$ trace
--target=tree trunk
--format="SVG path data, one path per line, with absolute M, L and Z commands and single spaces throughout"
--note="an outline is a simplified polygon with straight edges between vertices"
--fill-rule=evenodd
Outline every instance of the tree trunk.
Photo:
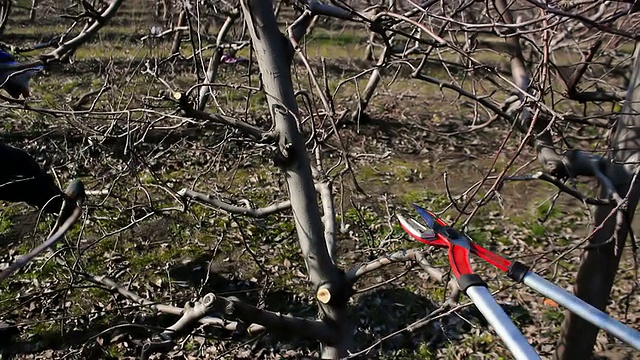
M 216 44 L 216 48 L 214 54 L 210 60 L 205 78 L 206 83 L 212 83 L 216 80 L 218 69 L 223 53 L 222 45 L 226 36 L 240 13 L 235 13 L 229 15 L 218 33 Z M 211 92 L 211 88 L 207 86 L 203 86 L 199 92 L 198 110 L 204 111 L 208 98 L 209 93 Z
M 154 3 L 154 14 L 157 21 L 157 18 L 160 18 L 161 14 L 160 10 L 161 2 L 160 0 L 155 0 Z
M 31 3 L 31 5 L 29 13 L 29 22 L 33 23 L 35 21 L 36 15 L 36 9 L 38 5 L 38 0 L 32 0 Z
M 182 35 L 182 31 L 180 30 L 176 30 L 172 44 L 172 49 L 171 47 L 170 55 L 174 55 L 179 53 L 180 51 L 180 47 Z M 182 10 L 179 15 L 179 18 L 177 26 L 179 28 L 185 26 L 185 25 L 187 21 L 186 17 L 186 15 L 187 17 L 186 10 Z
M 10 15 L 12 3 L 12 0 L 0 0 L 0 34 L 2 34 L 6 25 L 8 18 Z
M 359 121 L 360 117 L 366 112 L 368 105 L 372 98 L 379 83 L 381 79 L 381 68 L 386 60 L 388 48 L 385 47 L 380 55 L 377 65 L 378 65 L 372 72 L 368 82 L 363 93 L 358 102 L 357 107 L 352 113 L 351 117 L 351 121 L 355 122 Z
M 352 330 L 347 311 L 347 301 L 350 295 L 350 288 L 345 280 L 344 273 L 334 265 L 330 257 L 325 243 L 323 226 L 304 138 L 298 130 L 297 124 L 298 110 L 293 90 L 290 67 L 293 55 L 293 50 L 290 43 L 279 30 L 274 13 L 272 1 L 260 0 L 241 0 L 242 8 L 255 52 L 275 129 L 279 136 L 279 149 L 278 164 L 284 172 L 299 242 L 310 279 L 320 294 L 320 290 L 329 295 L 324 303 L 320 303 L 320 309 L 323 321 L 332 326 L 341 334 L 339 344 L 322 344 L 321 357 L 325 359 L 336 359 L 346 356 L 352 342 Z
M 172 10 L 172 0 L 160 0 L 162 4 L 163 9 L 162 14 L 162 20 L 166 25 L 169 21 L 171 16 Z
M 596 209 L 595 225 L 605 222 L 601 229 L 590 239 L 590 246 L 600 245 L 599 247 L 591 248 L 584 252 L 574 287 L 574 293 L 583 300 L 602 310 L 606 307 L 618 267 L 630 224 L 625 221 L 617 225 L 617 215 L 608 216 L 615 209 L 611 206 L 602 206 Z M 628 194 L 627 216 L 625 220 L 633 218 L 640 194 L 640 184 L 636 181 L 632 183 L 640 158 L 640 118 L 636 115 L 640 110 L 640 43 L 636 43 L 632 73 L 628 88 L 627 97 L 612 140 L 611 162 L 606 174 L 613 182 L 619 195 L 624 197 Z M 567 311 L 561 330 L 561 337 L 555 355 L 557 359 L 587 359 L 591 357 L 599 328 Z M 606 188 L 601 185 L 600 196 L 604 198 L 610 198 Z

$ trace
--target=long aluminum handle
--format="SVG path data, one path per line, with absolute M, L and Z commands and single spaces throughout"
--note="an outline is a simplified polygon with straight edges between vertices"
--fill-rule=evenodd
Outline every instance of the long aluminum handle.
M 541 359 L 509 317 L 495 300 L 487 288 L 483 286 L 470 286 L 465 292 L 471 299 L 475 305 L 485 318 L 492 326 L 501 339 L 503 340 L 516 359 L 520 360 Z
M 635 349 L 640 350 L 640 332 L 633 329 L 612 318 L 607 314 L 561 288 L 543 278 L 535 273 L 528 271 L 523 280 L 524 284 L 534 289 L 546 297 L 551 299 L 587 321 L 595 325 L 628 344 L 634 347 Z

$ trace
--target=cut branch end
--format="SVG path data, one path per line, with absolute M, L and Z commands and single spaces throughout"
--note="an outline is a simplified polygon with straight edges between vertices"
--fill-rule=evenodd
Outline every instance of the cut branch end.
M 328 304 L 331 300 L 332 297 L 330 289 L 326 286 L 321 286 L 318 290 L 316 294 L 316 298 L 322 303 L 324 304 Z

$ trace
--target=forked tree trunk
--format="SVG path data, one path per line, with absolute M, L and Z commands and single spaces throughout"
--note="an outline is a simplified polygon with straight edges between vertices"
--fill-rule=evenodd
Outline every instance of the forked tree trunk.
M 574 286 L 574 292 L 577 296 L 598 308 L 604 310 L 608 301 L 618 267 L 630 224 L 624 223 L 616 225 L 617 216 L 608 216 L 615 209 L 611 206 L 600 206 L 595 211 L 595 226 L 605 221 L 604 226 L 590 240 L 591 246 L 601 244 L 600 246 L 584 251 Z M 632 73 L 624 106 L 611 142 L 612 150 L 609 155 L 610 161 L 606 174 L 614 183 L 619 194 L 623 197 L 629 193 L 627 209 L 629 220 L 633 219 L 640 194 L 640 181 L 633 182 L 634 174 L 637 170 L 640 159 L 640 91 L 640 43 L 636 43 Z M 562 325 L 561 338 L 556 351 L 556 358 L 564 360 L 573 359 L 587 359 L 591 357 L 599 329 L 568 311 Z M 600 196 L 604 198 L 610 197 L 605 188 L 601 186 Z
M 352 341 L 352 332 L 347 310 L 347 302 L 350 292 L 343 273 L 334 264 L 330 258 L 324 236 L 324 230 L 304 139 L 297 127 L 298 110 L 294 94 L 291 75 L 291 66 L 293 51 L 289 42 L 279 30 L 274 13 L 272 1 L 262 0 L 241 0 L 245 20 L 251 37 L 271 113 L 279 139 L 278 147 L 281 153 L 278 164 L 285 174 L 297 235 L 310 280 L 318 290 L 325 289 L 330 295 L 326 304 L 320 303 L 322 319 L 340 334 L 338 343 L 330 344 L 322 344 L 321 357 L 325 359 L 338 359 L 346 356 Z

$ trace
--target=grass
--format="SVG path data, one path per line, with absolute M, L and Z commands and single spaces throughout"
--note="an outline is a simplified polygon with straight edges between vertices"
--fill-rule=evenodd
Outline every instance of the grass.
M 60 256 L 71 266 L 81 254 L 78 269 L 97 275 L 106 274 L 151 300 L 180 306 L 197 296 L 201 283 L 187 284 L 169 273 L 182 265 L 192 275 L 211 261 L 232 266 L 234 274 L 220 273 L 225 279 L 223 293 L 247 297 L 256 305 L 260 296 L 235 288 L 234 281 L 250 282 L 261 289 L 285 289 L 292 296 L 266 304 L 269 308 L 314 316 L 313 291 L 304 277 L 306 271 L 291 213 L 263 219 L 232 218 L 228 213 L 191 202 L 184 212 L 159 213 L 158 208 L 179 205 L 167 190 L 191 187 L 230 202 L 245 199 L 260 207 L 286 198 L 283 176 L 270 162 L 271 154 L 263 148 L 253 149 L 238 145 L 219 145 L 216 136 L 232 138 L 238 134 L 212 131 L 214 135 L 180 136 L 175 140 L 141 141 L 134 146 L 137 157 L 128 154 L 122 145 L 112 144 L 97 137 L 75 143 L 68 139 L 29 139 L 40 145 L 68 146 L 69 151 L 46 150 L 57 155 L 50 164 L 65 180 L 78 174 L 94 189 L 110 188 L 113 192 L 103 204 L 101 195 L 90 199 L 91 209 L 81 234 L 77 228 L 59 246 Z M 347 226 L 336 234 L 345 268 L 396 249 L 421 246 L 408 239 L 393 217 L 393 211 L 414 215 L 411 203 L 442 211 L 451 202 L 443 188 L 442 173 L 448 169 L 451 191 L 455 197 L 489 170 L 491 159 L 458 161 L 437 158 L 461 151 L 456 137 L 436 135 L 437 127 L 452 119 L 468 119 L 470 111 L 448 91 L 441 92 L 437 86 L 409 79 L 406 67 L 396 75 L 395 65 L 384 70 L 384 78 L 370 106 L 372 117 L 381 122 L 361 125 L 364 133 L 354 137 L 352 129 L 341 129 L 349 151 L 378 154 L 388 147 L 393 150 L 387 159 L 354 160 L 355 178 L 369 195 L 357 198 L 348 180 L 336 183 L 338 222 Z M 33 81 L 34 103 L 45 108 L 65 109 L 86 92 L 101 87 L 106 77 L 108 64 L 115 70 L 108 77 L 113 88 L 97 106 L 102 110 L 162 104 L 168 114 L 176 108 L 157 99 L 165 87 L 152 77 L 136 71 L 145 61 L 168 56 L 170 42 L 159 42 L 154 49 L 137 41 L 145 32 L 145 26 L 107 26 L 97 39 L 76 51 L 73 63 L 38 77 Z M 544 252 L 546 244 L 567 245 L 575 243 L 575 236 L 566 232 L 584 226 L 585 213 L 566 200 L 553 208 L 546 224 L 536 220 L 547 213 L 549 186 L 532 183 L 507 184 L 501 194 L 507 204 L 504 208 L 494 201 L 481 210 L 469 226 L 468 234 L 478 243 L 510 256 Z M 440 303 L 448 295 L 444 287 L 420 281 L 417 270 L 394 283 L 393 288 L 401 292 L 387 298 L 372 296 L 372 306 L 362 330 L 381 337 L 393 320 L 403 326 L 425 313 L 429 299 Z M 346 76 L 354 76 L 371 65 L 352 60 L 363 54 L 368 35 L 360 28 L 336 29 L 318 28 L 303 42 L 317 74 L 321 74 L 320 58 L 326 58 L 329 69 L 327 82 L 332 93 Z M 493 333 L 480 329 L 435 347 L 420 338 L 424 333 L 411 334 L 411 345 L 398 349 L 390 346 L 378 354 L 382 359 L 453 358 L 461 356 L 460 348 L 489 353 L 503 354 Z M 161 125 L 173 123 L 154 114 L 75 118 L 71 116 L 52 118 L 20 110 L 6 112 L 4 129 L 68 127 L 67 120 L 102 132 L 114 124 L 113 134 L 122 134 L 126 121 L 143 124 L 158 120 Z M 23 294 L 22 284 L 35 292 L 67 284 L 68 270 L 54 261 L 45 262 L 44 256 L 1 287 L 0 316 L 23 317 L 19 310 L 10 311 L 12 300 Z M 209 110 L 253 120 L 261 115 L 269 128 L 265 94 L 248 95 L 248 90 L 220 87 Z M 124 303 L 105 290 L 90 287 L 74 289 L 68 297 L 75 304 L 69 311 L 74 320 L 93 312 L 97 303 L 118 307 Z M 163 80 L 184 91 L 196 81 L 188 60 L 179 59 L 160 69 Z M 219 83 L 259 86 L 259 74 L 244 67 L 224 65 L 219 72 Z M 26 312 L 36 323 L 25 327 L 26 332 L 46 337 L 62 331 L 57 323 L 46 321 L 52 314 L 36 310 Z M 357 101 L 356 91 L 365 88 L 368 74 L 344 84 L 333 99 L 342 111 Z M 8 27 L 7 35 L 34 41 L 63 31 L 62 26 Z M 405 140 L 398 135 L 385 144 L 379 136 L 388 124 L 388 134 L 397 135 L 393 126 L 410 129 L 409 137 L 430 151 L 400 153 L 398 143 Z M 107 326 L 132 319 L 125 309 L 99 315 L 92 323 Z M 0 235 L 11 234 L 20 223 L 17 214 L 6 210 L 0 213 Z M 563 315 L 558 309 L 534 309 L 544 317 L 530 321 L 557 326 Z M 312 90 L 303 67 L 296 62 L 294 80 L 301 90 Z M 110 344 L 102 348 L 103 358 L 129 356 L 129 350 Z M 482 50 L 477 58 L 489 64 L 504 63 L 504 55 Z M 436 252 L 429 260 L 446 270 L 447 259 L 444 252 Z M 430 76 L 447 79 L 449 75 L 441 66 L 426 68 Z M 478 266 L 479 272 L 492 280 L 492 287 L 500 285 L 491 270 Z M 391 269 L 361 286 L 373 285 L 394 274 Z M 31 239 L 13 248 L 22 254 L 33 248 Z M 569 274 L 577 265 L 564 260 L 558 264 Z M 143 223 L 129 225 L 149 212 L 158 212 Z M 421 138 L 413 124 L 432 128 Z M 46 221 L 36 229 L 40 237 L 48 231 Z M 183 350 L 195 351 L 198 345 L 188 340 Z M 180 51 L 189 57 L 193 50 L 185 42 Z M 499 159 L 496 169 L 501 171 L 509 157 Z M 463 147 L 470 147 L 473 138 L 463 138 Z M 449 210 L 443 217 L 451 221 L 456 212 Z M 380 309 L 390 305 L 391 319 Z M 527 322 L 526 314 L 516 314 L 518 321 Z M 444 59 L 455 60 L 455 55 L 443 52 Z M 464 73 L 455 73 L 454 80 L 462 81 Z M 160 159 L 161 165 L 151 165 L 152 159 Z M 257 263 L 250 252 L 260 255 Z M 248 48 L 238 55 L 249 56 Z M 23 207 L 18 213 L 34 211 Z M 244 113 L 247 102 L 251 113 Z M 462 86 L 470 91 L 469 81 Z
M 0 235 L 8 233 L 11 229 L 12 223 L 11 219 L 3 212 L 1 213 L 0 214 Z
M 317 59 L 320 58 L 327 58 L 331 59 L 338 58 L 351 58 L 358 54 L 363 54 L 359 56 L 364 57 L 365 47 L 366 45 L 361 44 L 365 37 L 359 37 L 354 33 L 349 36 L 342 35 L 333 37 L 325 33 L 324 35 L 311 35 L 304 44 L 305 53 L 308 57 Z

